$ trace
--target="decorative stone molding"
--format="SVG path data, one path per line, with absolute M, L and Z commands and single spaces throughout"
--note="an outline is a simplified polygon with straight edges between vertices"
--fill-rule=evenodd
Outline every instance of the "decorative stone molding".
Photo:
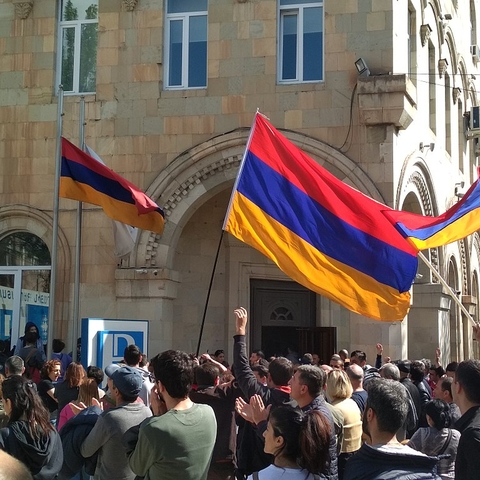
M 164 212 L 167 217 L 171 215 L 172 211 L 181 200 L 188 195 L 189 191 L 193 189 L 195 185 L 200 184 L 202 180 L 206 180 L 208 177 L 212 176 L 221 171 L 234 167 L 238 167 L 242 159 L 242 155 L 234 155 L 220 160 L 207 166 L 190 177 L 184 182 L 180 186 L 168 200 L 163 208 Z
M 455 87 L 452 89 L 452 93 L 453 103 L 456 104 L 461 94 L 461 90 L 459 87 Z
M 242 154 L 238 154 L 230 157 L 224 158 L 205 167 L 191 176 L 185 181 L 180 184 L 173 194 L 168 199 L 163 208 L 166 219 L 170 216 L 177 205 L 186 198 L 191 190 L 204 181 L 218 173 L 231 168 L 238 168 L 242 159 Z M 156 257 L 158 247 L 160 243 L 161 235 L 151 232 L 147 242 L 146 250 L 145 263 L 146 267 L 153 267 L 157 266 Z
M 427 24 L 421 25 L 420 32 L 421 43 L 423 47 L 426 45 L 431 35 L 432 31 L 431 27 Z
M 15 13 L 16 17 L 17 17 L 21 19 L 27 19 L 30 14 L 33 8 L 33 0 L 27 1 L 22 1 L 14 0 Z
M 406 74 L 400 75 L 392 75 L 361 77 L 357 79 L 360 119 L 361 123 L 368 125 L 392 124 L 401 129 L 406 129 L 412 122 L 416 113 L 416 91 L 415 87 Z
M 440 78 L 442 78 L 442 77 L 446 71 L 448 66 L 448 62 L 446 58 L 442 59 L 439 59 L 438 62 L 438 70 Z
M 122 4 L 125 10 L 126 11 L 130 12 L 134 10 L 138 3 L 138 0 L 122 0 Z
M 459 241 L 459 245 L 461 264 L 462 287 L 462 292 L 464 293 L 468 292 L 468 276 L 467 274 L 468 270 L 467 261 L 467 255 L 466 250 L 465 239 L 463 239 Z
M 420 197 L 420 201 L 424 211 L 424 216 L 434 216 L 433 206 L 431 198 L 428 187 L 423 176 L 420 172 L 416 171 L 415 170 L 409 178 L 405 185 L 413 184 L 415 187 Z M 439 253 L 438 248 L 429 248 L 430 256 L 430 262 L 434 267 L 437 272 L 439 272 Z M 439 283 L 438 279 L 432 274 L 432 283 Z

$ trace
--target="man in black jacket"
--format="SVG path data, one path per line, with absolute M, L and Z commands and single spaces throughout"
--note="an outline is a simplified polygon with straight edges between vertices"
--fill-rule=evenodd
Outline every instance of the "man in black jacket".
M 219 384 L 220 369 L 211 361 L 207 361 L 196 367 L 194 372 L 196 388 L 190 391 L 189 396 L 194 403 L 198 403 L 210 405 L 214 411 L 217 422 L 217 435 L 213 453 L 212 460 L 209 471 L 209 478 L 222 479 L 233 479 L 235 463 L 236 441 L 235 400 L 241 393 L 235 381 L 223 384 Z
M 293 373 L 293 367 L 289 360 L 281 357 L 276 359 L 269 364 L 269 371 L 267 379 L 267 386 L 260 384 L 253 373 L 247 356 L 246 339 L 247 311 L 243 308 L 235 309 L 236 321 L 236 334 L 234 338 L 234 353 L 233 372 L 247 403 L 253 395 L 259 394 L 266 407 L 272 404 L 272 408 L 282 405 L 290 400 L 290 389 L 288 383 Z M 264 440 L 257 430 L 256 426 L 240 418 L 237 440 L 237 468 L 236 473 L 237 479 L 242 480 L 252 473 L 267 467 L 271 462 L 271 456 L 263 452 Z
M 291 398 L 296 401 L 299 407 L 305 412 L 312 410 L 320 411 L 327 419 L 331 425 L 331 438 L 329 448 L 330 459 L 324 472 L 317 472 L 322 473 L 323 477 L 329 480 L 338 480 L 338 464 L 336 434 L 334 419 L 330 410 L 331 406 L 326 403 L 323 393 L 323 389 L 326 381 L 326 375 L 324 371 L 317 367 L 312 365 L 301 365 L 296 369 L 295 373 L 289 383 L 291 387 Z
M 459 364 L 455 373 L 455 378 L 452 386 L 453 400 L 458 406 L 462 415 L 455 425 L 455 428 L 459 430 L 461 434 L 455 465 L 455 480 L 476 480 L 479 478 L 480 466 L 480 360 L 466 360 Z
M 344 480 L 402 480 L 407 478 L 411 480 L 426 480 L 441 479 L 436 473 L 437 458 L 427 456 L 399 443 L 396 438 L 396 434 L 405 421 L 408 409 L 405 389 L 397 381 L 384 379 L 373 379 L 369 384 L 367 403 L 363 419 L 364 432 L 370 437 L 370 444 L 364 444 L 357 453 L 348 460 L 344 475 Z
M 400 383 L 407 389 L 409 393 L 416 410 L 416 417 L 419 421 L 421 417 L 422 413 L 422 406 L 420 394 L 418 389 L 413 383 L 409 377 L 411 366 L 411 362 L 408 360 L 398 361 L 397 366 L 400 372 Z M 407 430 L 407 434 L 406 438 L 411 438 L 419 426 L 418 421 L 415 427 L 416 428 Z

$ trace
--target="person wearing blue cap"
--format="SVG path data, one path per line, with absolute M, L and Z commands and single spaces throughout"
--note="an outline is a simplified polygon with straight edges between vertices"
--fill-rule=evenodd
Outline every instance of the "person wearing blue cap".
M 135 475 L 129 467 L 127 458 L 122 445 L 123 434 L 129 429 L 138 425 L 147 418 L 152 416 L 151 410 L 142 403 L 136 402 L 142 387 L 143 381 L 141 375 L 133 368 L 128 366 L 122 367 L 112 364 L 105 369 L 112 392 L 112 398 L 116 401 L 116 406 L 101 414 L 94 427 L 81 446 L 81 453 L 86 459 L 98 452 L 98 458 L 94 478 L 96 480 L 114 479 L 119 480 L 135 480 Z

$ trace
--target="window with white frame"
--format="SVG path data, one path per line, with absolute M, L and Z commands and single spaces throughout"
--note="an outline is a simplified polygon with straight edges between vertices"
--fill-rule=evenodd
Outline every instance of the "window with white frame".
M 208 4 L 207 0 L 167 0 L 165 55 L 166 59 L 165 82 L 167 88 L 201 88 L 207 86 L 207 12 Z
M 292 83 L 322 81 L 324 64 L 323 50 L 324 36 L 324 23 L 323 0 L 279 0 L 279 32 L 280 32 L 278 61 L 278 75 L 280 83 Z
M 98 0 L 61 0 L 59 44 L 59 76 L 58 80 L 62 85 L 65 93 L 94 93 L 96 89 L 97 30 L 98 24 Z

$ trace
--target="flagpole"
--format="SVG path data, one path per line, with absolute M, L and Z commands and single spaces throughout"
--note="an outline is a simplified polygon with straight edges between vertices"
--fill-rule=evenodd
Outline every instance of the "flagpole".
M 246 145 L 244 153 L 234 185 L 232 191 L 222 228 L 222 230 L 225 230 L 228 219 L 232 206 L 234 195 L 237 188 L 238 184 L 245 162 L 246 156 L 250 146 L 254 131 L 256 123 L 256 119 L 257 115 L 261 115 L 257 108 L 256 114 L 255 113 L 249 135 Z
M 76 349 L 78 335 L 79 311 L 80 282 L 81 258 L 82 221 L 83 207 L 82 202 L 78 202 L 77 206 L 76 225 L 76 239 L 75 256 L 74 287 L 73 310 L 72 341 L 72 349 Z M 79 116 L 80 120 L 79 127 L 79 148 L 85 151 L 85 101 L 85 97 L 81 95 L 80 104 L 80 109 Z
M 452 297 L 453 301 L 459 306 L 461 310 L 474 326 L 477 325 L 473 318 L 452 289 L 436 270 L 429 260 L 424 256 L 422 252 L 418 252 L 418 255 L 422 260 L 428 267 L 434 275 L 446 289 L 448 294 Z
M 206 317 L 207 310 L 214 277 L 215 272 L 221 246 L 224 233 L 224 230 L 222 229 L 217 249 L 213 267 L 209 286 L 203 314 L 201 326 L 199 336 L 196 353 L 197 358 L 199 356 L 201 343 Z
M 54 190 L 53 220 L 52 233 L 51 268 L 50 291 L 47 340 L 47 359 L 51 359 L 55 309 L 55 299 L 57 261 L 58 239 L 59 207 L 59 186 L 61 167 L 61 156 L 62 150 L 61 145 L 63 113 L 63 86 L 59 84 L 58 94 L 57 117 L 56 148 L 55 167 Z

